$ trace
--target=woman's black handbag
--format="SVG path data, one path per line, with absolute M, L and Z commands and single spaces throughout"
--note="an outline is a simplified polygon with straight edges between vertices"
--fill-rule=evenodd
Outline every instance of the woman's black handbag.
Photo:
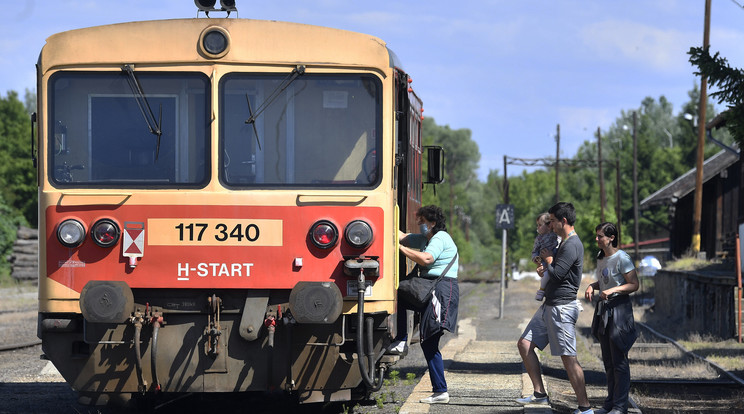
M 398 297 L 416 309 L 424 308 L 431 300 L 432 293 L 436 285 L 449 270 L 457 257 L 457 253 L 445 269 L 437 279 L 429 279 L 418 276 L 418 264 L 414 269 L 414 271 L 408 274 L 405 279 L 400 281 L 398 289 Z

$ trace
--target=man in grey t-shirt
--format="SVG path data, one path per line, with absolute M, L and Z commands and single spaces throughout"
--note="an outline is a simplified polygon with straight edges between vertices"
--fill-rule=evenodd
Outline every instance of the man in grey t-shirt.
M 562 239 L 554 258 L 552 253 L 545 249 L 540 253 L 547 265 L 541 265 L 537 270 L 541 277 L 545 274 L 550 275 L 545 290 L 545 301 L 536 312 L 522 334 L 517 344 L 526 370 L 531 380 L 534 390 L 534 394 L 517 400 L 520 404 L 548 403 L 548 399 L 541 376 L 540 364 L 534 348 L 544 349 L 549 343 L 552 355 L 561 357 L 567 375 L 577 397 L 578 407 L 573 414 L 593 414 L 587 395 L 583 370 L 577 359 L 575 326 L 580 310 L 580 306 L 577 300 L 577 292 L 581 281 L 584 251 L 583 246 L 574 229 L 576 214 L 572 203 L 559 202 L 549 209 L 551 229 Z

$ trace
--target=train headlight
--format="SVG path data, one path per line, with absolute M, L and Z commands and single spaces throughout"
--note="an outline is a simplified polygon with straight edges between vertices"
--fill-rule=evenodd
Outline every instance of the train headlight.
M 373 236 L 372 230 L 369 224 L 361 220 L 355 220 L 348 224 L 345 229 L 345 239 L 353 248 L 365 248 L 372 242 Z
M 201 34 L 199 38 L 199 49 L 207 57 L 216 59 L 224 56 L 228 53 L 230 46 L 230 37 L 228 32 L 223 27 L 213 26 L 205 29 Z
M 83 242 L 85 235 L 85 229 L 81 223 L 74 219 L 69 219 L 62 222 L 57 229 L 57 237 L 60 243 L 65 246 L 71 248 L 79 246 Z
M 120 230 L 117 224 L 113 221 L 109 219 L 101 219 L 94 224 L 91 231 L 91 236 L 93 240 L 98 246 L 105 247 L 111 247 L 117 242 L 120 236 Z
M 315 223 L 310 230 L 310 237 L 313 243 L 319 248 L 326 249 L 333 247 L 336 243 L 338 239 L 338 231 L 335 225 L 329 221 L 326 220 L 322 220 Z

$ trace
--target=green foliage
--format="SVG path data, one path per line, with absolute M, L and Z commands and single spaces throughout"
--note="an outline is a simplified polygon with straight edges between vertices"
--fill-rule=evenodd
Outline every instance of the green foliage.
M 695 166 L 697 147 L 697 137 L 694 123 L 685 118 L 685 114 L 695 114 L 699 92 L 695 88 L 689 93 L 690 99 L 676 116 L 671 105 L 662 95 L 658 100 L 648 97 L 643 100 L 639 108 L 622 112 L 608 130 L 600 132 L 602 143 L 602 178 L 604 182 L 605 206 L 602 210 L 598 161 L 599 149 L 596 135 L 584 142 L 573 157 L 561 161 L 559 172 L 559 193 L 561 201 L 572 201 L 577 211 L 576 230 L 585 247 L 585 269 L 590 270 L 595 266 L 596 241 L 594 228 L 603 220 L 620 224 L 621 244 L 633 243 L 634 222 L 633 187 L 633 113 L 636 112 L 637 178 L 638 198 L 639 202 Z M 535 220 L 538 214 L 547 210 L 555 201 L 555 167 L 547 167 L 509 178 L 509 198 L 516 211 L 516 229 L 508 234 L 508 246 L 513 263 L 520 258 L 529 258 L 535 237 Z M 639 228 L 641 240 L 668 236 L 668 210 L 662 207 L 640 212 Z M 713 144 L 706 142 L 705 153 L 709 156 L 721 150 Z M 720 141 L 730 142 L 731 138 L 727 131 L 717 132 Z M 489 178 L 489 184 L 500 179 L 493 172 Z M 710 105 L 707 112 L 711 118 L 716 114 L 714 108 Z M 529 262 L 525 271 L 535 268 Z
M 6 278 L 10 273 L 10 266 L 6 258 L 12 251 L 12 245 L 16 238 L 18 225 L 37 224 L 37 196 L 36 173 L 30 158 L 30 122 L 24 104 L 20 102 L 16 93 L 11 90 L 6 98 L 0 97 L 0 278 Z
M 384 406 L 384 396 L 382 393 L 375 398 L 376 403 L 376 407 L 381 410 Z
M 14 212 L 20 213 L 28 223 L 34 226 L 37 224 L 37 186 L 36 171 L 30 158 L 30 118 L 23 103 L 19 100 L 16 92 L 10 91 L 6 98 L 0 98 L 0 193 Z
M 454 130 L 447 126 L 438 126 L 432 118 L 425 118 L 422 127 L 424 145 L 441 145 L 445 152 L 445 182 L 437 186 L 427 185 L 423 192 L 422 203 L 439 205 L 444 211 L 447 218 L 447 228 L 459 248 L 460 264 L 477 268 L 493 266 L 495 256 L 492 246 L 494 242 L 493 221 L 493 213 L 484 215 L 484 211 L 492 212 L 494 204 L 486 203 L 492 197 L 487 194 L 487 186 L 478 180 L 476 173 L 480 156 L 477 144 L 471 139 L 471 131 L 467 129 Z
M 744 70 L 730 67 L 726 58 L 721 57 L 717 51 L 712 57 L 707 48 L 695 47 L 689 49 L 690 62 L 699 68 L 695 74 L 707 78 L 708 84 L 717 87 L 717 91 L 710 94 L 710 96 L 718 99 L 718 103 L 726 103 L 729 107 L 725 117 L 726 125 L 741 149 L 744 143 Z
M 10 275 L 10 265 L 7 261 L 7 257 L 12 253 L 12 247 L 15 240 L 18 226 L 25 221 L 5 203 L 1 192 L 0 195 L 0 280 Z

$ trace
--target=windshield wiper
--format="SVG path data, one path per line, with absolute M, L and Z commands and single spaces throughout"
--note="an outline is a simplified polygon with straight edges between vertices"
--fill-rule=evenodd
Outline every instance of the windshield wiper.
M 149 130 L 149 132 L 157 136 L 155 159 L 157 161 L 158 157 L 162 132 L 161 130 L 162 116 L 162 104 L 160 104 L 159 118 L 156 122 L 154 115 L 147 99 L 141 88 L 139 83 L 134 73 L 132 65 L 128 64 L 122 66 L 122 70 L 128 75 L 127 80 L 134 96 L 136 102 L 145 120 Z
M 259 150 L 261 150 L 261 147 L 255 124 L 256 120 L 281 93 L 296 79 L 305 73 L 305 65 L 297 65 L 282 82 L 264 101 L 257 109 L 255 113 L 253 111 L 250 102 L 249 94 L 246 94 L 249 112 L 249 118 L 244 122 L 247 124 L 251 124 L 253 128 Z

